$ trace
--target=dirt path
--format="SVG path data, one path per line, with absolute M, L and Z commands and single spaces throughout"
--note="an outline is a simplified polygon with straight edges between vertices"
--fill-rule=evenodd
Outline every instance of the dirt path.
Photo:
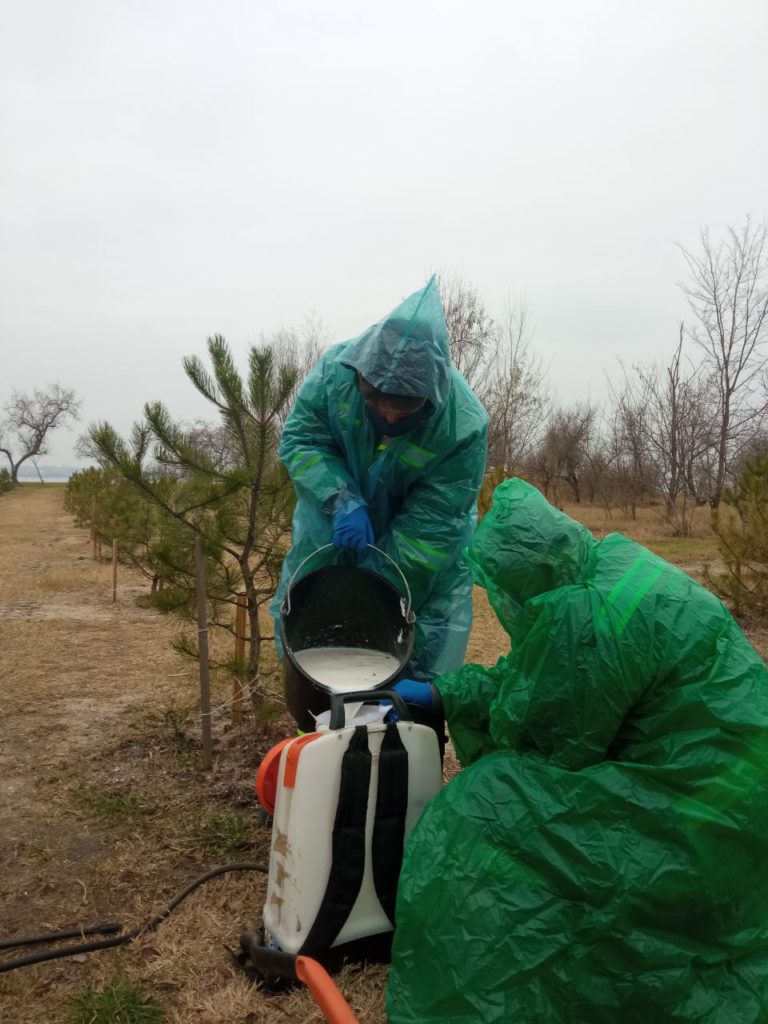
M 293 725 L 285 719 L 267 726 L 249 719 L 241 729 L 230 728 L 225 691 L 214 689 L 216 759 L 213 772 L 201 771 L 196 666 L 180 659 L 169 646 L 179 623 L 135 603 L 148 587 L 139 573 L 120 567 L 117 601 L 112 603 L 112 564 L 94 561 L 88 531 L 77 527 L 63 506 L 64 487 L 25 484 L 0 498 L 0 655 L 3 721 L 0 730 L 0 938 L 12 938 L 112 919 L 129 928 L 146 920 L 192 880 L 210 868 L 235 861 L 268 861 L 269 833 L 258 821 L 252 778 L 264 752 Z M 127 979 L 163 1009 L 165 1024 L 276 1024 L 291 1020 L 319 1024 L 324 1019 L 305 991 L 273 997 L 258 991 L 233 970 L 225 946 L 236 946 L 240 932 L 259 926 L 266 888 L 263 874 L 228 875 L 197 890 L 155 931 L 120 949 L 59 960 L 0 975 L 0 1024 L 70 1024 L 75 999 L 90 988 L 99 992 Z M 337 981 L 364 1024 L 384 1024 L 385 967 L 346 968 Z M 491 664 L 507 643 L 483 599 L 478 603 L 470 657 Z M 1 961 L 29 953 L 23 949 L 0 953 Z
M 196 672 L 170 649 L 177 622 L 136 605 L 136 597 L 148 589 L 140 574 L 121 568 L 116 603 L 112 603 L 112 565 L 93 560 L 88 531 L 77 527 L 63 506 L 64 487 L 25 485 L 0 498 L 0 652 L 3 722 L 0 731 L 0 937 L 23 936 L 95 921 L 116 920 L 130 927 L 144 920 L 196 876 L 218 863 L 266 859 L 268 834 L 257 822 L 251 779 L 261 755 L 252 725 L 235 735 L 220 718 L 215 723 L 217 762 L 213 773 L 201 773 L 195 704 Z M 158 931 L 121 950 L 40 965 L 0 976 L 0 1024 L 56 1024 L 70 1020 L 72 999 L 88 985 L 102 988 L 119 976 L 139 982 L 165 1010 L 167 1024 L 285 1021 L 284 1009 L 235 976 L 222 945 L 235 942 L 242 929 L 256 925 L 263 900 L 262 875 L 228 876 L 197 891 Z M 320 1020 L 306 996 L 294 996 L 303 1020 Z
M 165 689 L 164 681 L 180 669 L 168 646 L 169 624 L 153 613 L 135 607 L 134 598 L 143 587 L 133 576 L 122 573 L 117 603 L 111 604 L 111 566 L 94 562 L 87 532 L 76 528 L 63 507 L 62 487 L 25 485 L 0 500 L 0 646 L 3 669 L 3 723 L 0 738 L 0 897 L 4 902 L 4 921 L 29 926 L 48 920 L 64 898 L 81 919 L 85 897 L 81 879 L 88 861 L 101 854 L 100 843 L 83 835 L 76 822 L 58 818 L 50 806 L 58 779 L 69 774 L 82 755 L 106 748 L 123 731 L 126 716 Z M 48 882 L 52 865 L 59 880 L 54 895 Z

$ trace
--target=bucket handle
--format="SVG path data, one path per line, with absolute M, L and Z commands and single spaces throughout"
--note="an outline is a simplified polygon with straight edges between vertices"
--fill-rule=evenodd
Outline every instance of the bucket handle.
M 366 546 L 386 558 L 398 572 L 402 580 L 407 596 L 407 607 L 405 613 L 406 620 L 410 625 L 415 619 L 412 609 L 412 596 L 408 582 L 401 568 L 385 551 L 372 544 Z M 290 614 L 291 610 L 290 596 L 296 577 L 305 564 L 319 553 L 334 547 L 331 542 L 318 548 L 303 559 L 290 578 L 283 607 L 286 614 Z

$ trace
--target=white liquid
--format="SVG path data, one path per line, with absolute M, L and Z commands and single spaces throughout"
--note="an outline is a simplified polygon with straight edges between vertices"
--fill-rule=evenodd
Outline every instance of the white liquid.
M 387 679 L 399 668 L 400 662 L 396 657 L 387 653 L 365 648 L 339 647 L 316 647 L 292 653 L 294 658 L 304 672 L 336 693 L 372 689 Z

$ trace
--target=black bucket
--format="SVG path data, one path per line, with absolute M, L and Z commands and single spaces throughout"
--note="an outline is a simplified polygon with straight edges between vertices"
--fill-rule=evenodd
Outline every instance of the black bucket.
M 382 652 L 397 658 L 398 668 L 372 689 L 386 688 L 401 677 L 411 655 L 414 640 L 413 629 L 414 617 L 410 608 L 410 594 L 405 599 L 390 582 L 380 575 L 352 566 L 330 566 L 309 573 L 294 584 L 291 580 L 281 611 L 281 637 L 284 650 L 283 675 L 286 704 L 300 729 L 313 732 L 315 725 L 315 716 L 330 708 L 331 688 L 311 676 L 297 662 L 294 654 L 315 647 L 358 647 Z

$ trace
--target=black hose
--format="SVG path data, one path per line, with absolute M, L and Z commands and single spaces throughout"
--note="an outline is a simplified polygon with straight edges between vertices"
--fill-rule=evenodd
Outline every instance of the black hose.
M 20 938 L 0 941 L 0 950 L 45 943 L 80 936 L 95 934 L 108 934 L 120 932 L 123 926 L 115 923 L 106 922 L 94 925 L 47 933 L 25 938 Z
M 237 871 L 257 871 L 268 874 L 268 869 L 264 864 L 244 862 L 225 865 L 214 869 L 195 879 L 160 911 L 149 920 L 130 931 L 110 939 L 63 947 L 0 963 L 0 974 L 31 965 L 55 959 L 111 948 L 133 940 L 141 934 L 154 929 L 193 891 L 200 885 L 213 878 L 226 873 Z M 74 934 L 85 934 L 91 931 L 98 933 L 106 930 L 100 926 L 94 926 L 89 930 L 78 931 Z M 17 940 L 15 945 L 30 944 L 29 940 L 21 942 Z M 42 937 L 35 937 L 35 941 L 45 941 Z M 63 934 L 58 937 L 69 937 Z

